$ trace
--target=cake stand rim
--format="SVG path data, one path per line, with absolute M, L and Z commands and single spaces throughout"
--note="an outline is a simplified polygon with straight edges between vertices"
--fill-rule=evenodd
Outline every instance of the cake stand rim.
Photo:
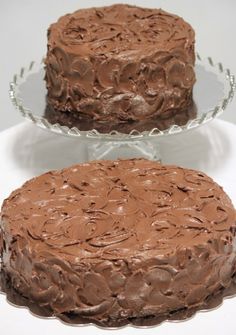
M 157 128 L 140 132 L 140 131 L 134 129 L 127 133 L 123 133 L 113 130 L 108 133 L 101 133 L 95 129 L 84 131 L 79 130 L 77 127 L 70 127 L 61 125 L 58 123 L 52 124 L 43 116 L 39 116 L 24 106 L 23 102 L 17 95 L 17 89 L 19 86 L 19 82 L 24 81 L 37 64 L 41 67 L 44 62 L 44 58 L 39 62 L 31 61 L 28 67 L 21 67 L 20 72 L 16 74 L 14 74 L 13 79 L 10 83 L 9 94 L 12 103 L 24 119 L 28 120 L 42 129 L 64 136 L 78 138 L 85 140 L 114 141 L 126 141 L 124 142 L 131 141 L 153 140 L 161 137 L 175 135 L 195 129 L 215 119 L 225 111 L 228 105 L 232 100 L 234 96 L 236 88 L 236 82 L 235 77 L 232 73 L 229 68 L 224 68 L 222 62 L 215 63 L 210 56 L 202 58 L 199 53 L 196 53 L 196 59 L 201 64 L 207 63 L 207 65 L 216 70 L 219 75 L 225 74 L 225 80 L 228 84 L 228 88 L 222 99 L 217 104 L 217 105 L 193 119 L 190 119 L 185 125 L 181 126 L 175 124 L 165 130 L 161 130 Z

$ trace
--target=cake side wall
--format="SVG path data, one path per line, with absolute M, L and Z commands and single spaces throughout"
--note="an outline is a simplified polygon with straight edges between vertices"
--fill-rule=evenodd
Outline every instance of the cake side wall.
M 46 62 L 46 78 L 48 93 L 47 101 L 50 106 L 59 111 L 69 111 L 76 117 L 97 121 L 111 121 L 115 123 L 127 121 L 133 121 L 163 119 L 175 116 L 190 107 L 192 103 L 192 88 L 195 81 L 194 69 L 194 65 L 191 61 L 187 60 L 188 56 L 178 49 L 167 52 L 156 52 L 147 59 L 131 59 L 127 65 L 127 60 L 119 59 L 117 60 L 108 56 L 104 59 L 98 59 L 101 57 L 95 57 L 92 59 L 80 59 L 74 56 L 68 57 L 63 50 L 58 47 L 49 51 Z M 64 62 L 60 59 L 67 59 Z
M 163 316 L 168 319 L 173 313 L 183 309 L 197 309 L 206 307 L 210 296 L 229 286 L 236 271 L 236 256 L 232 246 L 236 243 L 235 237 L 231 242 L 225 237 L 212 239 L 210 243 L 189 248 L 180 248 L 171 255 L 154 257 L 147 259 L 141 255 L 128 260 L 121 259 L 113 260 L 80 261 L 71 263 L 53 255 L 53 249 L 51 254 L 35 254 L 33 250 L 29 250 L 26 240 L 19 236 L 13 236 L 8 232 L 4 231 L 5 247 L 3 251 L 3 272 L 9 283 L 16 291 L 45 310 L 50 310 L 52 314 L 72 322 L 94 322 L 106 326 L 118 326 L 128 323 L 145 321 L 145 317 L 156 316 Z

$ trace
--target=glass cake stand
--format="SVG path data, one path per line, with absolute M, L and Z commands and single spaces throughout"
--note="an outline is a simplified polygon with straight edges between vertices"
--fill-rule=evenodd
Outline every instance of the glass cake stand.
M 229 69 L 225 69 L 221 63 L 215 63 L 211 57 L 202 59 L 198 53 L 196 59 L 195 71 L 197 80 L 194 86 L 193 97 L 196 109 L 196 117 L 188 121 L 184 126 L 174 125 L 167 129 L 163 130 L 156 128 L 146 131 L 140 132 L 134 129 L 128 134 L 115 131 L 108 133 L 100 133 L 96 130 L 82 131 L 75 127 L 71 128 L 57 124 L 52 124 L 44 117 L 44 113 L 46 106 L 46 87 L 44 79 L 44 69 L 43 60 L 39 62 L 32 61 L 28 67 L 22 67 L 19 74 L 15 74 L 13 80 L 10 84 L 10 97 L 14 105 L 24 118 L 32 122 L 41 128 L 55 133 L 61 135 L 75 137 L 80 141 L 84 141 L 86 144 L 87 155 L 89 160 L 96 159 L 110 159 L 131 157 L 143 157 L 154 160 L 161 160 L 160 147 L 160 140 L 168 136 L 173 136 L 196 128 L 212 120 L 220 115 L 226 108 L 233 97 L 236 86 L 235 81 L 235 77 L 231 73 Z

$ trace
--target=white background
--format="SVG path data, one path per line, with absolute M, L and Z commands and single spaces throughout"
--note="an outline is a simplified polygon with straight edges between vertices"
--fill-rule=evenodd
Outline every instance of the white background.
M 46 51 L 46 34 L 48 26 L 60 16 L 68 12 L 71 12 L 79 8 L 84 7 L 99 6 L 111 4 L 119 1 L 114 1 L 100 0 L 95 1 L 67 0 L 0 0 L 0 130 L 8 127 L 21 121 L 21 117 L 17 113 L 11 105 L 8 95 L 8 87 L 14 73 L 18 72 L 21 66 L 28 66 L 31 60 L 40 60 Z M 138 0 L 134 1 L 130 0 L 129 3 L 143 6 L 156 7 L 160 7 L 166 10 L 177 14 L 181 16 L 192 25 L 196 32 L 196 50 L 203 56 L 211 56 L 217 61 L 221 61 L 225 66 L 230 68 L 236 75 L 236 0 L 149 0 L 144 1 Z M 222 118 L 236 122 L 236 98 Z

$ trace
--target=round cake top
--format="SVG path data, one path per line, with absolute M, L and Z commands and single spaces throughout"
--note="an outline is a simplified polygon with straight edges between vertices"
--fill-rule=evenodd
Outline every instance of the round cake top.
M 154 257 L 175 254 L 176 250 L 213 242 L 219 235 L 222 241 L 232 239 L 231 227 L 235 225 L 235 211 L 230 200 L 221 187 L 203 173 L 174 166 L 166 166 L 143 159 L 135 160 L 97 161 L 78 165 L 59 171 L 48 172 L 27 182 L 19 189 L 13 192 L 9 198 L 5 200 L 2 210 L 2 223 L 3 231 L 22 238 L 20 249 L 26 246 L 38 254 L 62 255 L 66 260 L 89 259 L 96 261 L 103 259 L 128 259 L 138 257 Z
M 68 14 L 60 18 L 56 23 L 52 24 L 49 30 L 49 47 L 56 47 L 61 44 L 69 52 L 81 55 L 111 54 L 116 54 L 120 57 L 128 57 L 138 53 L 144 54 L 148 54 L 149 50 L 164 51 L 174 48 L 191 46 L 194 39 L 194 32 L 191 26 L 178 16 L 168 13 L 160 9 L 150 9 L 127 5 L 118 4 L 112 6 L 96 8 L 81 9 L 71 14 Z

